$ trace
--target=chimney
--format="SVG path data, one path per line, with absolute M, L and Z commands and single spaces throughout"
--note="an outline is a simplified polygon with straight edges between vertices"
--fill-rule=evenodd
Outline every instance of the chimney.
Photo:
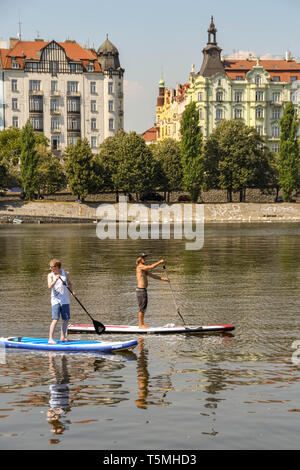
M 9 41 L 9 48 L 12 49 L 16 46 L 15 45 L 19 42 L 19 39 L 17 38 L 10 38 Z

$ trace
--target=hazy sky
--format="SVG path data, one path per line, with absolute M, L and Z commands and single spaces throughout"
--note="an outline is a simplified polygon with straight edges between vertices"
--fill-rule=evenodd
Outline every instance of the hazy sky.
M 153 126 L 155 119 L 155 107 L 159 80 L 162 73 L 167 87 L 175 87 L 177 82 L 184 83 L 188 81 L 191 64 L 195 64 L 195 70 L 199 71 L 202 61 L 202 50 L 207 41 L 207 31 L 213 14 L 217 31 L 217 42 L 223 50 L 222 55 L 229 55 L 236 51 L 251 51 L 255 54 L 261 56 L 268 54 L 283 56 L 286 50 L 290 50 L 294 56 L 300 57 L 300 37 L 299 32 L 300 0 L 251 0 L 247 2 L 240 0 L 193 0 L 187 1 L 171 0 L 52 0 L 46 2 L 42 0 L 0 0 L 0 39 L 6 40 L 17 35 L 19 18 L 21 22 L 22 40 L 32 40 L 38 36 L 46 41 L 51 40 L 63 41 L 68 38 L 97 49 L 104 41 L 108 32 L 110 41 L 119 49 L 121 66 L 125 69 L 125 87 L 125 131 L 135 130 L 140 133 Z

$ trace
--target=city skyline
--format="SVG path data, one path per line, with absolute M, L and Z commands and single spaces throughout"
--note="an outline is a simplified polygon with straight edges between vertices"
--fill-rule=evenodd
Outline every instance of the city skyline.
M 50 7 L 45 10 L 37 0 L 28 0 L 26 4 L 18 0 L 13 3 L 1 0 L 0 38 L 8 43 L 10 37 L 17 37 L 20 28 L 22 40 L 31 40 L 39 36 L 46 41 L 72 39 L 84 46 L 98 48 L 106 38 L 106 34 L 119 51 L 121 66 L 125 69 L 124 86 L 125 130 L 141 133 L 152 126 L 155 121 L 155 108 L 159 81 L 162 75 L 168 87 L 175 87 L 177 83 L 184 83 L 188 81 L 191 65 L 195 63 L 195 70 L 199 72 L 202 62 L 202 50 L 207 41 L 207 31 L 212 14 L 217 28 L 217 40 L 224 56 L 250 53 L 261 57 L 272 56 L 283 57 L 288 49 L 296 57 L 300 57 L 300 50 L 297 29 L 297 21 L 300 5 L 297 0 L 288 0 L 283 4 L 278 0 L 253 1 L 245 5 L 236 0 L 232 0 L 226 4 L 220 0 L 216 0 L 207 5 L 204 1 L 191 1 L 187 6 L 176 0 L 162 3 L 155 0 L 149 4 L 142 1 L 132 0 L 125 3 L 118 0 L 111 4 L 94 0 L 87 0 L 82 13 L 82 4 L 77 0 L 60 2 L 53 0 Z

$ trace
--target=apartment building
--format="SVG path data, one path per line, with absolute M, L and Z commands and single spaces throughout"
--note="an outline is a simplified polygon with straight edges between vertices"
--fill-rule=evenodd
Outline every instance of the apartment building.
M 11 126 L 22 128 L 28 119 L 36 132 L 43 132 L 49 139 L 53 152 L 60 156 L 67 145 L 76 143 L 77 138 L 87 138 L 94 152 L 104 139 L 111 136 L 124 127 L 123 90 L 123 82 L 124 70 L 120 65 L 118 49 L 107 38 L 98 50 L 84 48 L 75 41 L 67 40 L 63 43 L 54 41 L 46 42 L 41 39 L 30 41 L 23 41 L 16 39 L 10 39 L 9 48 L 0 48 L 0 130 Z

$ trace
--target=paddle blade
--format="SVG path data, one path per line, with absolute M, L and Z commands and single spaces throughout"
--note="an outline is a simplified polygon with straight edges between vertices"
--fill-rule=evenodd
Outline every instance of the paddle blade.
M 96 332 L 99 336 L 100 335 L 105 331 L 105 327 L 102 323 L 95 320 L 93 320 L 93 324 Z

